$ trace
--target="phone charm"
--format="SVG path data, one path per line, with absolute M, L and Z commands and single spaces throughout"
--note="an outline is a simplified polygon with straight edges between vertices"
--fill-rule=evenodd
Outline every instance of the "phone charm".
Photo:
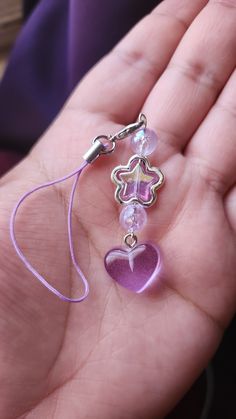
M 123 207 L 120 214 L 120 222 L 126 233 L 124 237 L 124 247 L 113 248 L 105 255 L 104 262 L 106 270 L 113 280 L 124 287 L 137 293 L 144 291 L 157 277 L 161 267 L 161 258 L 159 249 L 155 244 L 148 242 L 138 244 L 138 239 L 136 233 L 144 227 L 147 221 L 146 209 L 156 202 L 156 193 L 163 183 L 164 177 L 160 169 L 151 166 L 147 158 L 155 149 L 157 144 L 157 137 L 154 131 L 146 128 L 147 121 L 144 114 L 139 114 L 138 121 L 125 127 L 112 136 L 100 135 L 93 139 L 92 145 L 83 157 L 84 161 L 78 168 L 71 173 L 61 178 L 38 186 L 23 195 L 17 203 L 12 213 L 10 223 L 10 236 L 16 252 L 28 270 L 51 292 L 64 301 L 75 302 L 83 301 L 89 293 L 89 284 L 77 261 L 73 245 L 72 228 L 72 215 L 74 196 L 81 172 L 100 156 L 108 154 L 114 151 L 118 141 L 130 137 L 131 146 L 135 154 L 130 159 L 127 165 L 116 167 L 113 171 L 111 177 L 116 186 L 115 198 Z M 28 196 L 37 191 L 65 181 L 74 176 L 74 181 L 71 191 L 68 210 L 68 239 L 71 258 L 77 273 L 84 285 L 84 293 L 78 298 L 71 298 L 62 294 L 55 288 L 33 267 L 20 248 L 15 237 L 15 221 L 18 209 Z

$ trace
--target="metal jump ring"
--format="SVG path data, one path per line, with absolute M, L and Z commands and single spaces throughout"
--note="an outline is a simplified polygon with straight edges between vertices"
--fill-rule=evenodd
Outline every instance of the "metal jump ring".
M 113 139 L 106 135 L 98 135 L 98 136 L 94 138 L 92 142 L 94 144 L 98 139 L 103 145 L 104 147 L 104 149 L 100 151 L 100 154 L 109 154 L 113 152 L 115 148 L 115 141 Z M 104 144 L 103 143 L 103 142 L 99 140 L 104 139 L 106 140 L 107 144 Z M 106 145 L 108 144 L 109 144 L 110 145 Z
M 129 233 L 124 236 L 124 242 L 128 247 L 132 248 L 136 245 L 138 240 L 136 235 L 132 232 Z

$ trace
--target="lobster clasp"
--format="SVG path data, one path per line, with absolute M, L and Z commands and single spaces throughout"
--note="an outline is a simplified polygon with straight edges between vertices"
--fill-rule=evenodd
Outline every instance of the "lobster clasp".
M 126 126 L 112 136 L 110 139 L 112 141 L 122 140 L 128 136 L 129 136 L 134 132 L 139 129 L 143 126 L 145 128 L 147 124 L 147 120 L 145 115 L 141 113 L 139 116 L 138 120 L 134 123 L 132 123 Z
M 145 115 L 141 113 L 139 116 L 137 121 L 126 126 L 119 131 L 113 135 L 100 135 L 94 138 L 91 146 L 88 151 L 84 154 L 83 158 L 89 163 L 91 163 L 101 155 L 105 154 L 109 154 L 113 152 L 116 146 L 116 141 L 121 140 L 127 137 L 137 130 L 143 127 L 145 128 L 147 124 L 147 120 Z

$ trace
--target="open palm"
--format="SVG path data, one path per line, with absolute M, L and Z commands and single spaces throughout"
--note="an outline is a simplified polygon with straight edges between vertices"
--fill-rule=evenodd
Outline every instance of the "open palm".
M 0 180 L 0 219 L 1 235 L 0 258 L 0 372 L 0 417 L 5 419 L 16 418 L 134 418 L 163 417 L 182 396 L 205 366 L 216 349 L 224 330 L 235 311 L 236 288 L 235 273 L 236 194 L 235 101 L 236 80 L 235 65 L 236 50 L 235 1 L 167 0 L 136 26 L 126 38 L 85 77 L 56 121 L 23 162 Z M 160 286 L 153 292 L 137 295 L 118 287 L 104 271 L 103 257 L 110 248 L 121 244 L 122 234 L 118 222 L 118 208 L 113 199 L 114 188 L 110 181 L 110 172 L 117 164 L 126 163 L 131 154 L 126 140 L 118 144 L 119 151 L 96 162 L 82 175 L 74 210 L 73 224 L 76 253 L 90 284 L 90 295 L 81 305 L 63 303 L 35 281 L 16 256 L 9 238 L 9 217 L 14 204 L 21 194 L 36 185 L 64 175 L 78 166 L 93 137 L 99 134 L 109 134 L 135 120 L 140 110 L 146 114 L 149 127 L 157 131 L 159 142 L 152 164 L 160 167 L 166 176 L 166 183 L 159 195 L 157 205 L 148 211 L 148 224 L 139 239 L 151 239 L 161 246 L 164 264 Z M 66 216 L 70 186 L 69 182 L 33 195 L 19 213 L 16 232 L 20 245 L 34 266 L 65 294 L 77 295 L 82 291 L 70 261 L 66 228 Z

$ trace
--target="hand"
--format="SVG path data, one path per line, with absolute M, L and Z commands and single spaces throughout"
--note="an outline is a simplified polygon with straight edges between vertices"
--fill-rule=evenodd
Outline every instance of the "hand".
M 54 418 L 58 419 L 89 418 L 103 419 L 164 417 L 182 396 L 207 364 L 217 347 L 224 331 L 235 311 L 236 285 L 235 277 L 236 263 L 235 253 L 236 209 L 235 93 L 236 1 L 166 0 L 153 13 L 142 20 L 113 51 L 98 64 L 82 81 L 57 119 L 25 160 L 0 180 L 0 224 L 1 234 L 0 257 L 0 369 L 1 373 L 0 396 L 0 417 L 6 419 L 17 418 Z M 151 239 L 160 245 L 164 259 L 163 282 L 155 294 L 136 295 L 116 286 L 104 270 L 103 257 L 108 250 L 123 241 L 118 222 L 118 207 L 113 199 L 114 187 L 110 181 L 110 171 L 118 164 L 127 162 L 131 152 L 126 140 L 119 144 L 119 151 L 109 157 L 99 158 L 82 178 L 79 188 L 79 208 L 75 204 L 73 226 L 78 258 L 90 284 L 91 293 L 86 301 L 78 305 L 63 303 L 38 283 L 17 258 L 9 238 L 9 217 L 15 203 L 24 192 L 37 185 L 64 175 L 79 166 L 92 138 L 99 134 L 113 133 L 122 126 L 135 120 L 140 110 L 146 114 L 149 127 L 156 130 L 159 136 L 159 146 L 150 161 L 162 169 L 166 177 L 166 184 L 160 192 L 156 206 L 148 212 L 149 224 L 143 235 L 143 239 Z M 70 182 L 61 186 L 39 192 L 26 201 L 17 220 L 17 237 L 21 246 L 34 266 L 64 293 L 76 295 L 82 290 L 75 289 L 78 279 L 71 266 L 66 229 L 66 215 Z

